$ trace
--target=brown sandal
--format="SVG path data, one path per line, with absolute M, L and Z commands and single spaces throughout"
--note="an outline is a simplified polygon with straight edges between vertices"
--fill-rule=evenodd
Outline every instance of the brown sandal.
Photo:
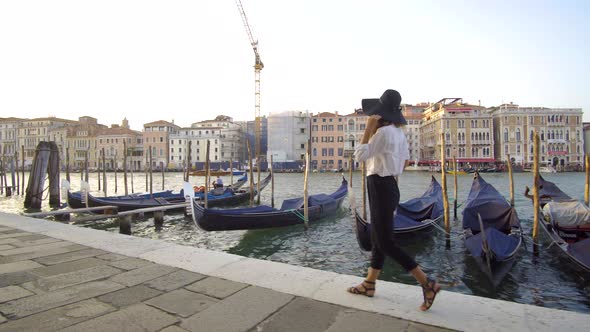
M 430 309 L 437 295 L 440 291 L 441 290 L 441 286 L 435 280 L 428 278 L 427 279 L 427 284 L 422 286 L 424 301 L 421 307 L 420 308 L 422 311 L 426 311 Z M 428 296 L 428 292 L 432 292 L 431 296 Z
M 366 280 L 364 280 L 362 284 L 352 287 L 350 287 L 346 290 L 350 293 L 358 295 L 364 295 L 368 297 L 373 297 L 375 292 L 375 287 L 368 287 L 364 285 L 366 284 L 371 285 L 375 285 L 375 282 Z

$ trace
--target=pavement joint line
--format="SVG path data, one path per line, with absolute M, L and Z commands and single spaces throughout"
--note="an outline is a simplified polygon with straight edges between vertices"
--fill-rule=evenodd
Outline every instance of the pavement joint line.
M 184 270 L 273 290 L 282 293 L 346 307 L 353 309 L 375 313 L 433 326 L 459 330 L 473 330 L 488 331 L 501 329 L 514 330 L 547 331 L 565 329 L 577 330 L 590 324 L 590 315 L 576 312 L 548 308 L 445 291 L 431 310 L 425 313 L 417 310 L 422 298 L 420 287 L 384 281 L 380 282 L 379 294 L 373 298 L 362 298 L 345 292 L 347 287 L 363 279 L 359 276 L 344 275 L 332 272 L 245 257 L 237 259 L 235 255 L 204 249 L 184 246 L 172 243 L 163 246 L 164 241 L 130 237 L 104 231 L 84 228 L 45 220 L 34 219 L 0 212 L 0 225 L 22 230 L 35 234 L 44 234 L 86 246 L 129 257 L 139 257 L 149 252 L 153 258 L 142 258 L 165 266 L 176 267 L 173 262 L 156 262 L 159 249 L 174 249 L 199 256 L 199 262 L 188 267 L 179 267 Z M 246 266 L 251 262 L 253 267 L 263 266 L 271 271 L 256 271 L 252 274 L 244 276 L 237 269 Z M 469 318 L 475 316 L 480 318 L 475 322 Z M 88 241 L 88 236 L 97 238 L 93 241 Z M 178 259 L 191 260 L 189 256 Z M 272 275 L 274 280 L 268 280 L 268 275 Z M 509 317 L 512 319 L 498 319 L 498 317 Z M 134 254 L 143 248 L 142 254 Z M 103 240 L 108 241 L 106 249 Z M 309 296 L 309 288 L 314 289 Z M 300 293 L 308 294 L 301 297 Z M 216 268 L 211 269 L 212 263 Z

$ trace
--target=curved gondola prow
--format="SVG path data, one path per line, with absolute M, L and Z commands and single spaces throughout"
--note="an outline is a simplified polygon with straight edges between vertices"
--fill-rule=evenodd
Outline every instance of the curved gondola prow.
M 189 204 L 191 211 L 191 216 L 196 227 L 197 226 L 198 226 L 195 213 L 195 208 L 193 203 L 195 198 L 195 195 L 194 190 L 190 183 L 184 181 L 183 185 L 184 197 L 185 199 Z

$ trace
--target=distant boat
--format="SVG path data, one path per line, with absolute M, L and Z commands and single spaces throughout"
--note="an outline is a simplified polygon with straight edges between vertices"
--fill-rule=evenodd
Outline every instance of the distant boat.
M 539 167 L 539 172 L 542 173 L 557 173 L 557 172 L 554 167 L 548 166 L 541 166 L 543 167 Z M 533 172 L 533 169 L 531 168 L 524 168 L 523 170 L 526 172 Z
M 219 169 L 221 170 L 210 170 L 209 174 L 212 176 L 228 176 L 232 174 L 233 172 L 233 175 L 242 175 L 246 172 L 245 171 L 233 170 L 234 171 L 227 170 L 223 170 Z M 206 176 L 206 171 L 204 170 L 197 170 L 199 171 L 193 171 L 188 173 L 192 176 Z

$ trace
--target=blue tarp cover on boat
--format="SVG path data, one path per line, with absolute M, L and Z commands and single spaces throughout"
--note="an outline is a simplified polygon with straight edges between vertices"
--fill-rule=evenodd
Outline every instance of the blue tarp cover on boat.
M 208 209 L 207 208 L 206 213 L 211 214 L 222 214 L 235 215 L 251 213 L 259 213 L 276 211 L 277 210 L 269 206 L 264 205 L 260 205 L 260 206 L 244 208 L 234 209 Z
M 539 193 L 539 197 L 543 199 L 543 196 L 548 196 L 553 200 L 558 201 L 567 200 L 571 200 L 572 198 L 559 189 L 555 184 L 551 182 L 546 180 L 539 175 L 539 184 L 540 188 Z
M 315 206 L 322 205 L 326 206 L 330 204 L 337 204 L 336 199 L 337 199 L 347 194 L 347 184 L 345 181 L 338 190 L 331 194 L 323 194 L 309 195 L 308 200 L 309 206 Z M 298 198 L 288 199 L 284 200 L 280 209 L 280 210 L 284 210 L 297 209 L 303 208 L 304 202 L 304 198 L 299 196 Z
M 567 251 L 574 257 L 581 262 L 587 267 L 590 267 L 590 238 L 568 245 Z
M 496 260 L 500 261 L 510 257 L 519 244 L 519 239 L 515 236 L 510 236 L 493 228 L 486 228 L 485 233 L 489 248 L 494 253 Z M 473 257 L 480 257 L 483 255 L 482 242 L 482 234 L 481 232 L 465 239 L 465 244 Z
M 480 214 L 485 228 L 492 227 L 504 231 L 508 231 L 513 227 L 520 227 L 518 217 L 516 212 L 498 191 L 494 187 L 483 180 L 481 176 L 477 176 L 474 180 L 463 211 L 463 228 L 466 229 L 470 228 L 474 234 L 480 231 L 478 217 L 478 213 Z
M 398 220 L 401 216 L 405 216 L 409 219 L 415 221 L 421 221 L 427 219 L 435 219 L 443 214 L 444 210 L 442 195 L 442 189 L 439 183 L 432 177 L 431 183 L 427 191 L 420 197 L 414 198 L 399 204 L 395 214 L 395 226 L 398 227 Z

